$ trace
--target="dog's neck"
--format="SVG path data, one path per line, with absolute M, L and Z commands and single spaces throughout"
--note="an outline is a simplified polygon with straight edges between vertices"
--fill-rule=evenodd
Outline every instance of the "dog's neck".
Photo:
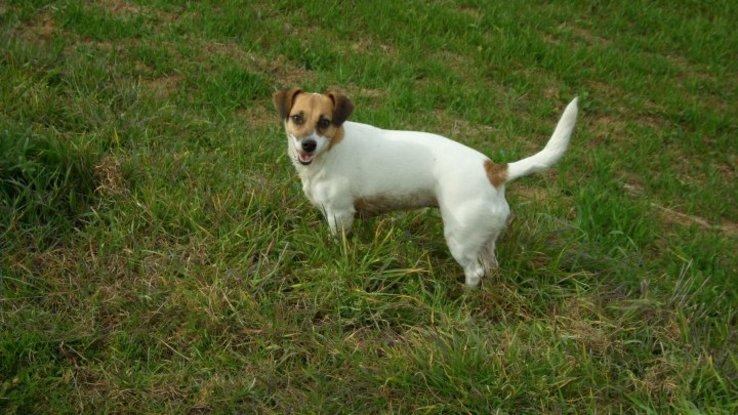
M 289 148 L 289 156 L 293 165 L 297 171 L 298 175 L 303 183 L 307 183 L 323 175 L 328 159 L 330 156 L 330 151 L 319 155 L 308 165 L 302 165 L 297 159 L 296 150 Z

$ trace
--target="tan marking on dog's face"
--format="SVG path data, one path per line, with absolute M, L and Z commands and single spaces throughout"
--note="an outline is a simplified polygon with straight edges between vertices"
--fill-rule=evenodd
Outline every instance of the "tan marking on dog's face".
M 438 205 L 435 196 L 428 194 L 408 194 L 404 195 L 380 195 L 369 197 L 363 197 L 355 199 L 354 203 L 354 207 L 360 217 L 366 218 L 397 210 L 407 210 L 425 207 L 437 207 Z
M 484 168 L 489 181 L 495 187 L 499 187 L 504 184 L 507 178 L 507 164 L 496 164 L 489 160 L 485 160 L 484 164 Z
M 333 121 L 333 101 L 326 95 L 311 93 L 303 93 L 296 96 L 294 103 L 289 111 L 285 126 L 288 133 L 299 139 L 306 137 L 313 132 L 330 140 L 330 146 L 334 145 L 343 138 L 343 130 L 340 125 L 336 125 Z

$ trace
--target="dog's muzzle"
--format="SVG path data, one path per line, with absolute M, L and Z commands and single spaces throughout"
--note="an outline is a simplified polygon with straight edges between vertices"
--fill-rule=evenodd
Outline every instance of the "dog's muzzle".
M 303 165 L 309 165 L 312 161 L 315 156 L 314 152 L 317 147 L 317 141 L 311 138 L 303 140 L 300 144 L 300 148 L 298 151 L 298 162 Z

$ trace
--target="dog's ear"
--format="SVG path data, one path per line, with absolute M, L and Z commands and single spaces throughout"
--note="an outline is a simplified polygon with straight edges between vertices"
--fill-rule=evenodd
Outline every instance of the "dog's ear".
M 281 90 L 274 93 L 273 98 L 274 105 L 277 110 L 279 114 L 281 119 L 286 120 L 293 105 L 295 99 L 298 94 L 302 92 L 301 88 L 294 87 L 287 90 Z
M 342 125 L 345 120 L 350 116 L 353 111 L 354 107 L 353 103 L 344 95 L 339 93 L 329 92 L 326 95 L 332 100 L 333 106 L 332 123 L 337 126 Z

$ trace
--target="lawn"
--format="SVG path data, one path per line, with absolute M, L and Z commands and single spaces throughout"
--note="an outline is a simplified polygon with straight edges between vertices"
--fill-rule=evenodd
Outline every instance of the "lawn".
M 567 412 L 738 413 L 738 37 L 736 1 L 392 1 L 33 1 L 0 1 L 0 413 L 558 413 Z M 295 84 L 311 91 L 342 90 L 356 103 L 353 120 L 388 128 L 434 131 L 474 147 L 498 162 L 516 161 L 542 148 L 568 100 L 580 96 L 580 117 L 568 154 L 551 172 L 518 180 L 507 191 L 515 218 L 498 244 L 499 271 L 475 291 L 463 288 L 461 270 L 446 250 L 439 213 L 431 208 L 359 221 L 351 237 L 333 239 L 319 213 L 308 204 L 287 154 L 285 138 L 271 102 L 272 92 Z

